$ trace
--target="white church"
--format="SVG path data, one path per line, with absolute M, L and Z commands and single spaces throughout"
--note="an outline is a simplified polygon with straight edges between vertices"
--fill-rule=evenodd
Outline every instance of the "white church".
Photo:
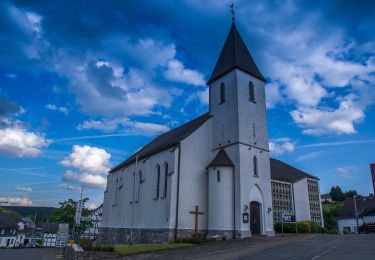
M 123 162 L 111 170 L 107 180 L 107 187 L 104 194 L 103 215 L 99 236 L 100 243 L 127 243 L 130 239 L 135 242 L 168 242 L 183 237 L 191 237 L 197 230 L 203 236 L 219 236 L 227 239 L 242 238 L 258 235 L 274 236 L 274 221 L 281 221 L 281 211 L 295 212 L 296 221 L 307 220 L 323 225 L 319 186 L 319 179 L 278 160 L 270 158 L 269 151 L 265 96 L 265 79 L 258 69 L 236 27 L 233 23 L 213 72 L 207 83 L 209 88 L 209 111 L 195 119 L 156 138 Z M 195 214 L 196 208 L 199 214 Z

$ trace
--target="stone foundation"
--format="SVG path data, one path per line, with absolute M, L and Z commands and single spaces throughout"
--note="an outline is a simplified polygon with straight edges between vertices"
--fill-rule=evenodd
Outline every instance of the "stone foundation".
M 208 230 L 207 235 L 209 237 L 218 236 L 222 238 L 227 240 L 234 239 L 235 237 L 235 232 L 232 230 Z
M 143 229 L 133 228 L 133 243 L 164 243 L 173 240 L 174 230 L 172 229 Z M 130 239 L 131 229 L 129 228 L 108 228 L 104 227 L 99 229 L 99 235 L 98 242 L 104 244 L 110 244 L 129 243 Z
M 166 243 L 174 240 L 175 229 L 145 229 L 133 228 L 133 243 Z M 101 227 L 99 230 L 99 235 L 98 242 L 104 244 L 114 244 L 129 243 L 130 239 L 130 228 L 115 228 Z M 241 231 L 225 230 L 201 230 L 199 231 L 201 238 L 205 239 L 208 237 L 217 235 L 226 239 L 240 239 L 244 237 L 249 234 L 244 235 Z M 194 234 L 194 229 L 177 229 L 177 238 L 191 238 Z

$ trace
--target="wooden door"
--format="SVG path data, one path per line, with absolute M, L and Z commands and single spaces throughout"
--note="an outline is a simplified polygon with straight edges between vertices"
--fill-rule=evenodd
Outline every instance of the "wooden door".
M 260 218 L 260 204 L 257 202 L 254 201 L 250 203 L 250 225 L 251 233 L 254 235 L 260 235 L 260 223 L 261 225 Z

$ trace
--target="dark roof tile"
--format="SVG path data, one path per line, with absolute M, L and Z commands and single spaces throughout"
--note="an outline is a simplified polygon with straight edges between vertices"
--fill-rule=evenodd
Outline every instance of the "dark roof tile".
M 220 149 L 220 150 L 213 160 L 211 162 L 207 167 L 228 166 L 234 166 L 234 165 L 232 161 L 227 154 L 224 149 Z
M 210 83 L 232 70 L 232 69 L 237 68 L 265 82 L 266 81 L 260 72 L 255 63 L 253 59 L 237 29 L 234 23 L 233 23 L 230 30 L 215 67 L 212 74 L 207 83 Z
M 309 178 L 319 180 L 318 178 L 313 176 L 287 164 L 283 162 L 273 158 L 270 159 L 271 171 L 271 179 L 274 180 L 289 182 L 295 182 L 304 178 Z
M 171 148 L 177 145 L 181 141 L 192 133 L 197 129 L 205 122 L 209 119 L 209 113 L 205 113 L 199 117 L 181 126 L 167 132 L 157 137 L 149 143 L 136 153 L 135 153 L 127 159 L 115 167 L 111 169 L 109 173 L 112 173 L 136 161 L 136 156 L 138 153 L 138 161 L 164 150 Z
M 375 208 L 375 197 L 368 197 L 358 196 L 357 198 L 356 196 L 356 201 L 357 211 L 360 216 L 363 216 L 370 215 L 374 212 Z M 344 203 L 343 207 L 342 207 L 338 216 L 339 219 L 348 218 L 354 218 L 355 216 L 355 211 L 354 200 L 355 199 L 352 198 L 345 200 Z

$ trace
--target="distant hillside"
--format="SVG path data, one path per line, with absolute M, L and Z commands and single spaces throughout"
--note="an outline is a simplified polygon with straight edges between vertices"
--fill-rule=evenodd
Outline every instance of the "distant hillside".
M 21 215 L 22 216 L 34 215 L 36 213 L 38 219 L 43 218 L 47 215 L 51 213 L 51 211 L 55 209 L 54 207 L 46 207 L 20 206 L 1 206 L 1 208 L 3 208 L 7 210 L 14 211 Z

